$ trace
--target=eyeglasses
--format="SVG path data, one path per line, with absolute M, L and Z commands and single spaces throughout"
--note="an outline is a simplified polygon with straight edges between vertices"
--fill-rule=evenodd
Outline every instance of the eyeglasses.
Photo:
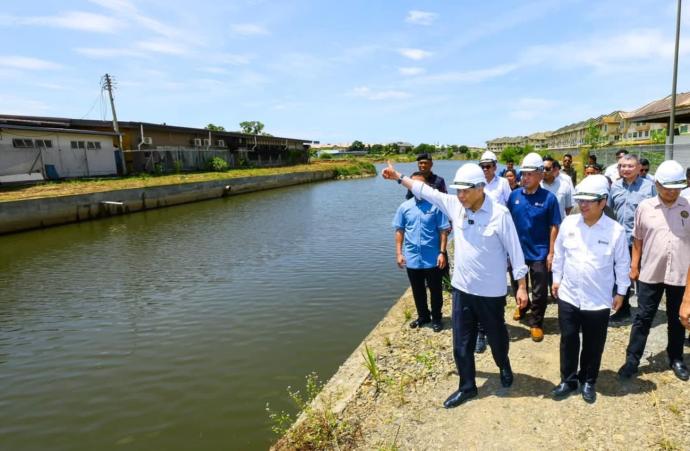
M 553 167 L 548 167 L 544 166 L 543 170 L 546 172 L 548 172 L 552 171 Z
M 489 164 L 483 164 L 485 165 L 480 165 L 480 168 L 483 170 L 487 170 L 493 167 L 493 165 Z
M 644 167 L 640 169 L 640 173 L 647 173 L 649 170 L 649 168 L 646 168 Z

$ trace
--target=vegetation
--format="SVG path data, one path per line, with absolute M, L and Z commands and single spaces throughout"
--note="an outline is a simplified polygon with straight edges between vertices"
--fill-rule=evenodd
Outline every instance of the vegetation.
M 225 131 L 225 128 L 222 126 L 216 125 L 212 123 L 210 123 L 204 128 L 211 131 Z
M 369 373 L 375 384 L 376 390 L 378 391 L 382 382 L 384 382 L 383 378 L 378 366 L 376 359 L 376 354 L 365 343 L 365 349 L 362 353 L 364 360 L 364 366 L 368 369 Z
M 209 171 L 220 172 L 226 171 L 229 166 L 227 162 L 223 159 L 219 157 L 214 157 L 207 162 L 207 167 Z
M 593 120 L 588 122 L 585 133 L 584 142 L 589 145 L 591 150 L 593 150 L 600 147 L 600 143 L 602 138 L 602 133 L 596 121 Z
M 666 141 L 667 136 L 667 132 L 666 129 L 657 130 L 659 129 L 655 130 L 652 130 L 650 134 L 650 140 L 655 144 L 664 144 Z
M 259 135 L 263 134 L 264 124 L 259 121 L 244 121 L 239 124 L 241 128 L 242 133 L 255 135 Z
M 345 178 L 357 176 L 368 175 L 376 175 L 376 170 L 375 166 L 371 163 L 366 161 L 356 160 L 352 160 L 350 165 L 335 168 L 337 178 Z

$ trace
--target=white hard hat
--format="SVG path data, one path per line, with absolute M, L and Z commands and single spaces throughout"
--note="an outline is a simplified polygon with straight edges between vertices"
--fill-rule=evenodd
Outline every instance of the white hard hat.
M 497 158 L 494 152 L 490 151 L 485 151 L 481 156 L 479 163 L 485 163 L 496 162 Z
M 464 189 L 473 188 L 478 184 L 487 182 L 482 170 L 478 164 L 474 163 L 466 163 L 457 170 L 452 184 L 448 186 L 451 188 L 460 190 Z
M 686 172 L 680 163 L 673 160 L 667 160 L 659 165 L 655 174 L 655 180 L 665 188 L 674 189 L 681 189 L 687 187 Z
M 577 185 L 573 198 L 577 200 L 586 200 L 590 201 L 595 200 L 600 200 L 605 197 L 608 197 L 609 193 L 609 183 L 606 176 L 598 174 L 594 174 L 586 177 Z
M 539 171 L 543 171 L 543 159 L 537 152 L 533 152 L 526 155 L 523 160 L 520 168 L 521 172 Z

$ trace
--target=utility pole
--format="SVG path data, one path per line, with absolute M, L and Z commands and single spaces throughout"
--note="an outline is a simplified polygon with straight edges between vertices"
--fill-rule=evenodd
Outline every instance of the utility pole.
M 113 119 L 113 128 L 118 137 L 119 145 L 119 150 L 123 152 L 123 144 L 122 135 L 120 134 L 116 112 L 114 102 L 113 93 L 112 93 L 114 82 L 111 76 L 106 73 L 102 79 L 102 89 L 107 90 L 108 92 L 111 106 Z
M 674 62 L 671 101 L 670 117 L 669 124 L 668 137 L 665 155 L 665 159 L 669 160 L 673 159 L 674 147 L 675 123 L 676 99 L 677 76 L 678 66 L 679 38 L 680 30 L 681 8 L 681 0 L 677 0 L 677 11 L 676 26 L 675 45 Z

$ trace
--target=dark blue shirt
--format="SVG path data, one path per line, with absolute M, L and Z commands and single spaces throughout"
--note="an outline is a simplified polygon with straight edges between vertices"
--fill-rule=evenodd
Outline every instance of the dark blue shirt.
M 526 194 L 523 187 L 512 191 L 507 206 L 511 213 L 525 258 L 526 263 L 545 261 L 549 251 L 550 233 L 552 225 L 559 225 L 562 219 L 560 213 L 557 198 L 550 192 L 540 187 L 532 194 Z
M 432 187 L 443 193 L 447 193 L 447 190 L 444 178 L 431 172 L 427 178 L 426 183 Z M 409 199 L 413 197 L 412 192 L 408 190 L 406 195 L 406 199 Z

